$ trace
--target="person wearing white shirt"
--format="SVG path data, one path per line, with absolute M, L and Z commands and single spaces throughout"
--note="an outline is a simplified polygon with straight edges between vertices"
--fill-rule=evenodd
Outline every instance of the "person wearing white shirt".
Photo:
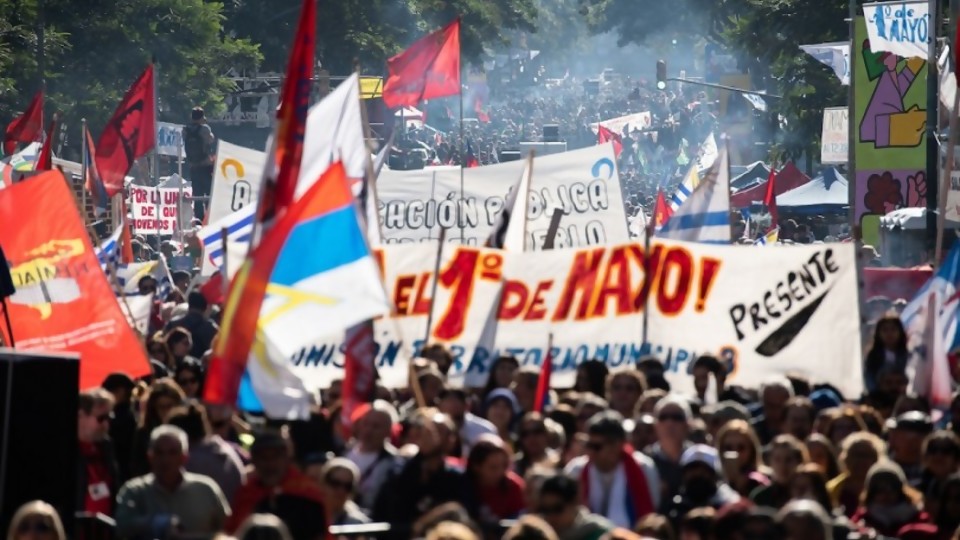
M 361 406 L 354 414 L 353 429 L 355 440 L 354 444 L 347 453 L 346 458 L 355 464 L 359 470 L 357 481 L 357 503 L 364 509 L 372 509 L 377 496 L 388 477 L 397 459 L 397 450 L 389 443 L 392 426 L 397 422 L 398 415 L 393 406 L 382 400 L 376 400 L 370 405 Z
M 466 456 L 473 445 L 483 434 L 499 435 L 496 427 L 487 420 L 468 412 L 467 393 L 462 389 L 454 389 L 448 388 L 441 391 L 439 395 L 440 405 L 440 410 L 451 418 L 457 427 L 461 441 L 462 449 L 462 456 Z

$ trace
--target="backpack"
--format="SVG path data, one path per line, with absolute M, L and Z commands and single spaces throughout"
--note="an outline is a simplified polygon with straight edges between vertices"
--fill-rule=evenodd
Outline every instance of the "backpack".
M 203 125 L 198 125 L 194 124 L 183 127 L 183 144 L 186 158 L 189 163 L 207 163 L 210 155 L 210 150 L 202 132 L 203 128 L 210 129 Z

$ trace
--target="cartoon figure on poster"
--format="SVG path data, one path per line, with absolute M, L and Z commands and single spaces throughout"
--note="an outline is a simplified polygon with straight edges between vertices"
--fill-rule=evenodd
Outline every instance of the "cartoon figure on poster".
M 898 56 L 888 52 L 873 53 L 870 49 L 869 40 L 863 40 L 863 58 L 869 81 L 875 81 L 875 86 L 860 126 L 860 142 L 873 142 L 876 149 L 895 147 L 914 147 L 919 145 L 925 128 L 926 111 L 915 105 L 907 108 L 904 103 L 904 98 L 926 63 L 922 59 L 913 58 L 902 61 Z

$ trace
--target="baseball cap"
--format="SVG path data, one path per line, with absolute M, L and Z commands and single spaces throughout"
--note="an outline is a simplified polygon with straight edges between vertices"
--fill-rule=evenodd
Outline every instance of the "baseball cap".
M 703 464 L 716 471 L 720 471 L 720 461 L 718 453 L 713 447 L 703 444 L 696 444 L 684 451 L 680 460 L 680 464 L 682 468 L 697 463 Z

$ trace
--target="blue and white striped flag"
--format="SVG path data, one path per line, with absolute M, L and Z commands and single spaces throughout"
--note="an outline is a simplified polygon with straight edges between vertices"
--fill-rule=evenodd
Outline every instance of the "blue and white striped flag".
M 202 228 L 199 233 L 204 249 L 204 258 L 203 275 L 211 275 L 222 266 L 226 248 L 223 244 L 221 236 L 221 230 L 226 227 L 228 241 L 245 243 L 249 242 L 253 228 L 255 209 L 255 205 L 248 205 L 247 207 L 228 215 L 214 223 Z
M 706 243 L 728 244 L 731 240 L 729 186 L 729 157 L 725 147 L 720 153 L 720 157 L 690 196 L 676 211 L 662 228 L 656 233 L 657 237 L 677 240 Z
M 120 260 L 121 255 L 120 248 L 120 238 L 122 234 L 122 227 L 118 227 L 109 237 L 102 241 L 99 247 L 94 250 L 101 267 L 106 274 L 110 267 L 116 267 Z
M 716 162 L 718 158 L 718 153 L 717 146 L 714 135 L 711 133 L 700 147 L 696 161 L 690 165 L 684 178 L 669 201 L 671 211 L 675 212 L 697 188 L 701 180 L 701 175 L 705 174 Z

